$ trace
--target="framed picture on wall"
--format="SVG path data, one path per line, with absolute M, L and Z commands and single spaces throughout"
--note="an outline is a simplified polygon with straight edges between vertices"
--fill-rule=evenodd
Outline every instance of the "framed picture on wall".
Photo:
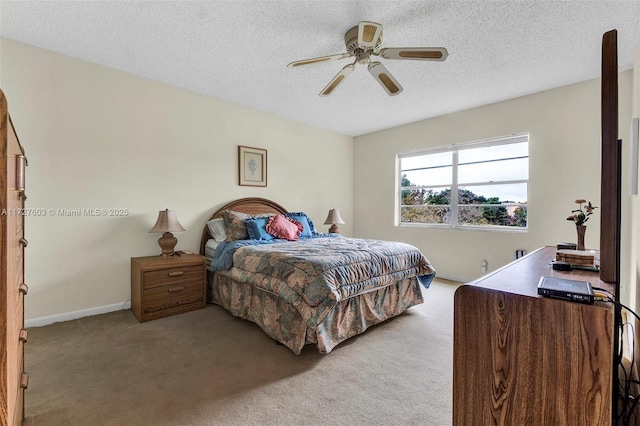
M 238 146 L 239 170 L 239 185 L 244 186 L 252 186 L 267 187 L 267 150 L 258 148 L 243 146 Z

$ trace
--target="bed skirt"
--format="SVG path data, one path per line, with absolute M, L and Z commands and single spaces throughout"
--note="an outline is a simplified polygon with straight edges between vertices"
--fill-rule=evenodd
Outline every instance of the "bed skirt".
M 245 283 L 234 280 L 223 272 L 207 272 L 207 301 L 222 306 L 233 315 L 253 322 L 260 326 L 266 334 L 298 354 L 306 344 L 316 344 L 320 353 L 328 353 L 341 342 L 349 338 L 362 333 L 369 327 L 399 314 L 413 306 L 424 302 L 417 278 L 407 278 L 385 287 L 340 301 L 331 309 L 326 317 L 315 327 L 309 327 L 295 307 L 285 302 L 276 295 Z

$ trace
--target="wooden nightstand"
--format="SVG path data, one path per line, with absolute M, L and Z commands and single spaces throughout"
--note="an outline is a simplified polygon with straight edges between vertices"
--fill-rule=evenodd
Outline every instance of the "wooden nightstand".
M 147 321 L 203 308 L 206 306 L 205 267 L 204 257 L 196 254 L 188 255 L 175 255 L 168 257 L 157 256 L 139 257 L 131 258 L 131 286 L 132 310 L 137 319 L 141 322 Z

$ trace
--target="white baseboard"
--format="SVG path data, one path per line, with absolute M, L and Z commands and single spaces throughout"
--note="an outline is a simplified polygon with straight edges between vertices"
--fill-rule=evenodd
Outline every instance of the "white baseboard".
M 124 302 L 91 308 L 54 315 L 31 319 L 25 321 L 25 328 L 35 327 L 39 327 L 59 322 L 73 320 L 89 316 L 97 315 L 116 311 L 130 309 L 131 305 L 131 301 L 126 301 Z

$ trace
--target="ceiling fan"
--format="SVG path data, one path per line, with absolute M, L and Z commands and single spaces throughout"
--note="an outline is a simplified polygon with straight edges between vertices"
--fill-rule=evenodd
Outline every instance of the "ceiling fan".
M 351 64 L 345 66 L 318 95 L 322 97 L 328 96 L 343 82 L 345 78 L 353 72 L 356 64 L 367 64 L 368 70 L 390 96 L 399 94 L 403 89 L 401 85 L 386 68 L 383 64 L 377 61 L 371 61 L 371 56 L 378 56 L 387 59 L 443 61 L 448 57 L 447 49 L 440 47 L 381 48 L 382 36 L 382 25 L 374 22 L 363 21 L 345 33 L 345 43 L 347 52 L 340 54 L 326 56 L 291 62 L 286 66 L 293 67 L 337 60 L 355 56 L 355 61 Z

